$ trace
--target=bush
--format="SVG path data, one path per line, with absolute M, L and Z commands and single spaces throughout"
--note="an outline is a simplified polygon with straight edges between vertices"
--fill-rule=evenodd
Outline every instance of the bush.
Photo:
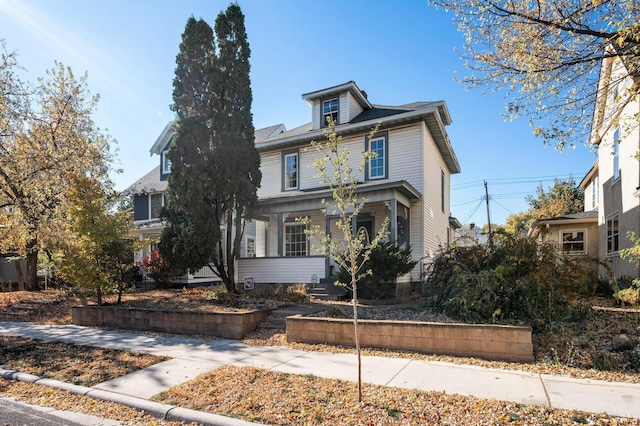
M 172 284 L 173 279 L 182 275 L 183 271 L 169 264 L 162 256 L 158 250 L 151 252 L 149 256 L 144 258 L 140 265 L 140 269 L 144 271 L 146 275 L 153 279 L 158 288 L 169 288 Z
M 408 273 L 414 268 L 417 263 L 411 256 L 411 246 L 403 249 L 393 242 L 385 242 L 378 245 L 373 249 L 368 260 L 364 264 L 362 270 L 364 271 L 371 270 L 371 274 L 361 278 L 358 284 L 358 294 L 361 299 L 382 299 L 395 297 L 395 282 L 398 277 Z M 350 283 L 351 279 L 349 273 L 345 270 L 341 268 L 338 275 L 338 281 L 346 284 Z
M 460 320 L 477 323 L 499 322 L 525 322 L 537 329 L 551 326 L 554 322 L 563 320 L 570 314 L 585 313 L 583 309 L 571 309 L 577 295 L 592 294 L 597 284 L 597 276 L 584 259 L 569 256 L 563 253 L 553 244 L 538 242 L 530 238 L 518 235 L 495 234 L 493 244 L 464 247 L 450 247 L 437 255 L 426 271 L 425 294 L 435 307 Z

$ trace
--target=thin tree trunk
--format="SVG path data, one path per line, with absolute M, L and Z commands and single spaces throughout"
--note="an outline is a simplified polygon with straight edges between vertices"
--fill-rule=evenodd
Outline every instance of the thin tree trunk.
M 20 261 L 20 259 L 15 259 L 14 262 L 15 269 L 18 282 L 18 290 L 22 291 L 25 290 L 25 284 L 21 266 Z
M 358 381 L 358 403 L 362 402 L 362 374 L 361 357 L 361 353 L 359 341 L 358 319 L 357 298 L 357 283 L 354 275 L 352 277 L 353 300 L 352 298 L 353 306 L 354 326 L 355 342 L 357 357 Z

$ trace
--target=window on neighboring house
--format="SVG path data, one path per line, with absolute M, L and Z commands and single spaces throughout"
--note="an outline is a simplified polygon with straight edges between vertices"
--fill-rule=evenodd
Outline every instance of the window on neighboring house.
M 620 140 L 619 129 L 616 129 L 614 133 L 613 150 L 613 182 L 617 181 L 620 177 L 619 153 L 619 148 Z
M 580 230 L 578 231 L 562 231 L 561 235 L 562 247 L 562 251 L 570 253 L 585 253 L 585 230 Z
M 366 179 L 371 180 L 387 178 L 388 165 L 387 162 L 388 160 L 387 137 L 386 133 L 379 136 L 375 136 L 370 139 L 367 138 L 368 144 L 367 142 L 366 150 L 376 154 L 376 155 L 369 159 L 367 166 L 367 174 Z
M 594 208 L 598 206 L 599 192 L 598 179 L 597 175 L 592 182 L 591 186 L 592 188 L 592 208 Z
M 332 121 L 336 124 L 338 124 L 338 120 L 339 102 L 338 98 L 327 100 L 322 102 L 322 120 L 321 127 L 327 127 L 327 119 L 330 117 Z
M 303 224 L 285 224 L 284 246 L 284 252 L 285 256 L 307 256 L 307 237 L 305 232 L 306 226 Z
M 284 152 L 282 157 L 283 169 L 282 171 L 283 175 L 283 190 L 289 190 L 298 189 L 299 185 L 299 155 L 297 149 L 296 151 Z
M 618 252 L 619 248 L 619 216 L 620 215 L 616 214 L 607 219 L 607 254 L 612 254 Z
M 168 152 L 163 150 L 162 155 L 162 170 L 164 174 L 166 174 L 170 173 L 171 169 L 171 161 L 168 157 Z
M 255 240 L 254 238 L 247 238 L 246 245 L 246 257 L 256 257 Z
M 445 176 L 444 171 L 441 171 L 441 208 L 442 212 L 445 212 Z
M 156 219 L 160 217 L 160 210 L 163 205 L 163 193 L 155 193 L 149 195 L 150 216 L 148 217 L 151 219 Z

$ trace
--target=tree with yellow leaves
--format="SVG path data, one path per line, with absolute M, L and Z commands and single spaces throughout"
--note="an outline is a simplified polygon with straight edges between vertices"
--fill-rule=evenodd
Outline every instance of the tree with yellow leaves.
M 26 290 L 37 290 L 37 265 L 38 253 L 43 250 L 54 250 L 67 236 L 66 216 L 67 198 L 72 185 L 69 176 L 106 176 L 112 159 L 109 148 L 110 138 L 102 133 L 93 123 L 91 116 L 99 99 L 90 95 L 86 85 L 87 76 L 76 79 L 71 70 L 58 63 L 35 86 L 22 82 L 18 76 L 19 68 L 15 53 L 5 53 L 4 42 L 0 42 L 0 82 L 0 252 L 18 252 L 20 256 L 27 259 L 26 278 Z
M 620 57 L 629 75 L 637 76 L 640 71 L 640 2 L 636 0 L 445 0 L 428 0 L 432 4 L 454 13 L 453 21 L 467 38 L 460 56 L 470 73 L 457 79 L 470 88 L 482 87 L 504 93 L 506 101 L 506 118 L 528 116 L 534 128 L 534 133 L 559 149 L 588 141 L 596 101 L 619 82 L 614 81 L 599 86 L 600 67 L 603 60 L 612 57 Z M 618 94 L 619 99 L 609 121 L 615 122 L 626 105 L 637 97 L 639 85 L 635 84 Z M 624 126 L 630 131 L 638 126 L 638 116 Z

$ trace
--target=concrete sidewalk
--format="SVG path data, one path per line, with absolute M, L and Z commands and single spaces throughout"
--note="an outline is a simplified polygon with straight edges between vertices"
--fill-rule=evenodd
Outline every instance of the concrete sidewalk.
M 179 337 L 168 338 L 101 330 L 71 325 L 49 326 L 26 323 L 0 322 L 0 334 L 28 337 L 45 340 L 54 340 L 85 345 L 131 350 L 167 356 L 173 359 L 94 386 L 90 390 L 120 396 L 118 402 L 131 398 L 146 400 L 157 393 L 192 379 L 196 376 L 223 365 L 252 366 L 296 374 L 311 374 L 320 377 L 357 381 L 357 360 L 355 355 L 305 351 L 282 347 L 259 347 L 246 345 L 234 340 L 214 340 L 206 343 L 198 339 Z M 640 385 L 568 378 L 527 372 L 492 369 L 449 363 L 407 359 L 364 356 L 362 360 L 363 381 L 371 384 L 429 391 L 438 391 L 566 409 L 573 409 L 597 413 L 604 412 L 616 416 L 640 418 Z

